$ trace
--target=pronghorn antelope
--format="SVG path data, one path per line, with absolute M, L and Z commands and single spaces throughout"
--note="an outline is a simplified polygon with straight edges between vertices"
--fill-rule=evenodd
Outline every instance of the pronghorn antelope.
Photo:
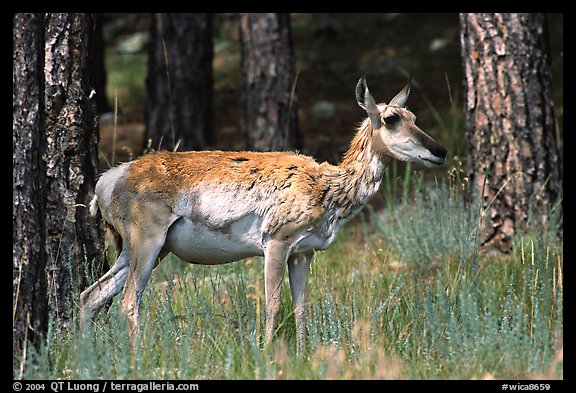
M 124 288 L 122 310 L 128 317 L 131 335 L 137 332 L 139 303 L 151 273 L 158 261 L 171 252 L 185 261 L 198 264 L 223 264 L 254 256 L 264 256 L 266 319 L 265 342 L 270 343 L 276 325 L 280 302 L 280 289 L 287 264 L 295 314 L 298 351 L 305 347 L 305 319 L 306 285 L 310 262 L 314 251 L 327 249 L 334 240 L 342 225 L 358 213 L 380 186 L 385 165 L 392 159 L 415 162 L 427 167 L 437 167 L 444 163 L 448 151 L 415 125 L 415 115 L 404 107 L 410 91 L 410 83 L 387 104 L 376 104 L 368 89 L 365 78 L 361 78 L 356 87 L 356 101 L 367 113 L 341 163 L 336 166 L 325 162 L 320 164 L 310 157 L 293 152 L 236 152 L 214 151 L 182 152 L 156 152 L 112 168 L 102 175 L 96 184 L 95 195 L 90 208 L 93 215 L 99 207 L 104 220 L 120 240 L 117 244 L 121 251 L 111 269 L 81 294 L 81 320 L 85 325 L 100 308 Z

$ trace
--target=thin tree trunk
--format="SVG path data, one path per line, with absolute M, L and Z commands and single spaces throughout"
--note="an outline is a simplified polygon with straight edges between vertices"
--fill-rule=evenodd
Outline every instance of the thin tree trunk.
M 89 36 L 93 30 L 93 18 L 91 14 L 47 14 L 46 19 L 44 76 L 45 80 L 46 145 L 46 188 L 47 192 L 46 219 L 48 298 L 50 310 L 58 320 L 58 327 L 64 327 L 69 322 L 81 289 L 87 284 L 87 274 L 96 265 L 98 277 L 106 267 L 103 255 L 103 239 L 99 221 L 88 213 L 96 179 L 98 129 L 94 101 L 90 98 L 92 89 L 89 79 Z
M 214 144 L 212 104 L 213 94 L 213 85 L 212 62 L 213 58 L 212 35 L 212 14 L 160 14 L 152 14 L 150 46 L 147 81 L 147 103 L 145 145 L 156 150 L 164 149 L 171 150 L 198 150 Z
M 559 198 L 561 182 L 554 122 L 547 30 L 544 14 L 460 14 L 462 53 L 464 65 L 466 100 L 466 126 L 468 143 L 469 177 L 473 195 L 478 199 L 483 189 L 484 224 L 481 241 L 484 245 L 502 252 L 511 252 L 513 236 L 518 229 L 526 229 L 529 224 L 538 222 L 546 226 L 549 209 Z
M 42 73 L 43 67 L 43 14 L 15 14 L 13 21 L 13 314 L 13 370 L 19 370 L 28 340 L 38 347 L 40 337 L 47 331 L 48 315 L 45 272 L 46 261 L 45 240 L 45 207 L 43 146 L 44 134 L 43 99 Z
M 105 63 L 105 45 L 103 27 L 104 19 L 103 14 L 99 13 L 94 15 L 94 30 L 93 34 L 89 34 L 92 36 L 92 41 L 89 45 L 90 67 L 90 79 L 96 94 L 95 98 L 97 113 L 101 114 L 112 110 L 106 94 L 106 87 L 107 79 Z
M 300 148 L 297 119 L 297 101 L 294 92 L 295 76 L 294 53 L 291 32 L 290 15 L 285 13 L 247 13 L 240 16 L 241 55 L 244 101 L 244 127 L 247 143 L 247 149 L 261 151 L 274 151 Z

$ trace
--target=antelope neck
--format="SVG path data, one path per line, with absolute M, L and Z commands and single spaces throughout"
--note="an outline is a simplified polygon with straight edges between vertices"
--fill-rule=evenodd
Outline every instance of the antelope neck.
M 327 194 L 327 200 L 332 202 L 340 211 L 339 216 L 343 218 L 358 213 L 372 195 L 379 189 L 388 157 L 382 155 L 373 148 L 369 122 L 366 127 L 361 128 L 353 140 L 340 165 L 336 166 L 333 174 L 328 175 L 329 188 Z

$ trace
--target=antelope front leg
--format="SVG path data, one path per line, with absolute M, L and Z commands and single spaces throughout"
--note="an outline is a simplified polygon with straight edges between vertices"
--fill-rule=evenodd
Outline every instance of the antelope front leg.
M 306 311 L 305 307 L 306 303 L 306 289 L 307 281 L 312 254 L 307 254 L 289 258 L 288 262 L 290 286 L 293 300 L 295 316 L 297 339 L 297 353 L 302 354 L 305 348 L 306 320 Z
M 277 323 L 277 316 L 280 306 L 281 286 L 284 274 L 289 249 L 289 245 L 280 241 L 271 240 L 268 245 L 265 251 L 265 264 L 264 269 L 265 283 L 266 317 L 265 344 L 268 345 L 271 343 L 273 334 Z

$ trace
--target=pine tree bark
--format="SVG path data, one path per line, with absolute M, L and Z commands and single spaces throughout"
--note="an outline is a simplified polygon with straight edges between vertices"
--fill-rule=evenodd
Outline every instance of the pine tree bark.
M 146 82 L 147 94 L 146 130 L 144 144 L 155 150 L 165 149 L 182 151 L 203 149 L 214 144 L 212 104 L 213 94 L 213 83 L 212 62 L 213 58 L 212 35 L 212 14 L 199 13 L 195 14 L 172 14 L 161 13 L 152 15 L 148 70 L 148 74 Z
M 560 195 L 561 180 L 554 122 L 548 42 L 546 21 L 543 14 L 512 14 L 460 14 L 462 52 L 464 69 L 465 109 L 465 123 L 468 145 L 468 174 L 474 201 L 482 200 L 484 211 L 481 241 L 485 247 L 506 253 L 511 251 L 513 236 L 518 229 L 526 229 L 533 221 L 547 226 L 547 212 Z
M 44 71 L 45 89 L 44 102 L 46 130 L 46 221 L 48 300 L 50 310 L 58 321 L 57 327 L 67 327 L 81 289 L 87 285 L 86 272 L 96 265 L 95 275 L 99 276 L 106 267 L 103 252 L 103 240 L 100 221 L 89 214 L 89 205 L 94 192 L 97 170 L 97 149 L 98 133 L 95 104 L 91 96 L 92 88 L 89 79 L 89 45 L 93 27 L 93 16 L 89 14 L 47 14 L 45 25 L 45 62 Z
M 43 75 L 43 14 L 15 14 L 13 21 L 13 370 L 19 370 L 27 341 L 38 347 L 40 337 L 47 331 L 48 315 L 45 272 L 46 262 L 45 237 L 45 207 L 43 146 L 44 134 L 43 106 L 44 94 L 42 83 Z
M 243 83 L 244 119 L 243 123 L 248 150 L 265 151 L 273 151 L 297 149 L 301 147 L 298 131 L 297 114 L 297 99 L 294 93 L 295 71 L 294 51 L 291 33 L 290 15 L 286 13 L 245 13 L 240 15 L 241 63 Z

